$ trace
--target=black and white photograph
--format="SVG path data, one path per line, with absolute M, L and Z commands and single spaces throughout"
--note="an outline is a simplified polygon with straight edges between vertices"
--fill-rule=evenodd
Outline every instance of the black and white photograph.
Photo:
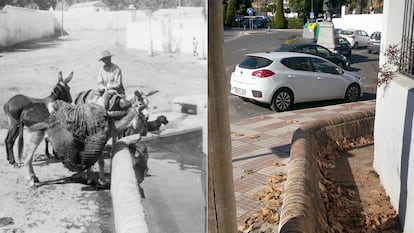
M 206 233 L 207 189 L 207 24 L 208 9 L 206 0 L 191 1 L 187 0 L 106 0 L 96 1 L 74 0 L 1 0 L 0 5 L 0 163 L 0 232 L 37 233 L 104 233 L 127 232 L 158 233 Z

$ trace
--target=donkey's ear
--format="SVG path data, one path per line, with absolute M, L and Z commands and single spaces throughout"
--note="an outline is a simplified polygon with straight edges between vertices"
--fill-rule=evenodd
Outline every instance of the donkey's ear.
M 73 77 L 73 70 L 70 74 L 64 81 L 66 84 L 70 82 Z
M 150 96 L 160 91 L 158 90 L 154 90 L 149 92 L 145 95 L 147 96 Z
M 61 81 L 63 81 L 62 76 L 62 72 L 60 71 L 58 75 L 58 79 L 59 83 Z

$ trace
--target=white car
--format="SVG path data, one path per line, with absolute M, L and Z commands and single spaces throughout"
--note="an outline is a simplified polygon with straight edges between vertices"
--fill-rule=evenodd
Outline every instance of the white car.
M 338 66 L 323 58 L 308 54 L 292 52 L 271 52 L 269 53 L 261 53 L 247 54 L 245 59 L 235 67 L 231 75 L 230 88 L 230 93 L 245 99 L 250 99 L 259 102 L 269 104 L 272 109 L 278 111 L 285 111 L 290 109 L 294 103 L 324 100 L 331 99 L 344 99 L 348 101 L 357 101 L 363 94 L 363 84 L 356 74 L 344 70 Z
M 341 36 L 347 39 L 353 48 L 363 47 L 368 45 L 369 36 L 365 31 L 361 30 L 351 29 L 346 29 L 348 30 L 343 30 L 338 34 Z

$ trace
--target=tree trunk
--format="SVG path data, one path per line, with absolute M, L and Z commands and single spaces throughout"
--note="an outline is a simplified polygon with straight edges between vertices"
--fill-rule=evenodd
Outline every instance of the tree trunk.
M 208 16 L 208 29 L 209 27 L 208 40 L 208 104 L 208 227 L 209 233 L 233 233 L 237 232 L 236 208 L 233 181 L 231 143 L 228 109 L 227 84 L 224 63 L 224 55 L 222 7 L 221 1 L 209 1 Z
M 364 5 L 365 0 L 357 0 L 356 9 L 356 14 L 362 14 L 362 10 Z

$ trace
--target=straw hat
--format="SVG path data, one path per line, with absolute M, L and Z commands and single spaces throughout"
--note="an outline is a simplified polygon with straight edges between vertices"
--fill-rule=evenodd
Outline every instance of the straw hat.
M 114 55 L 112 54 L 111 54 L 109 50 L 104 50 L 103 52 L 102 50 L 101 57 L 99 60 L 100 61 L 105 58 L 107 57 L 111 57 Z

